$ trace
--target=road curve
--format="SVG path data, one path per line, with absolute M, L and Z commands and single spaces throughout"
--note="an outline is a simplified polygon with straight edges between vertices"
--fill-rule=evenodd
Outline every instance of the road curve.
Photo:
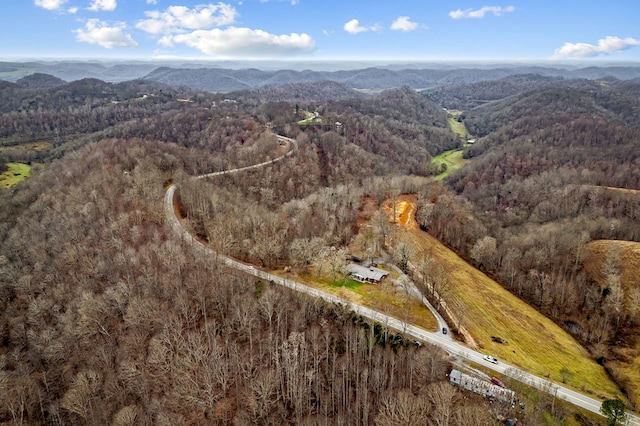
M 446 328 L 450 332 L 450 328 L 445 319 L 441 315 L 422 293 L 419 290 L 412 279 L 403 271 L 398 267 L 381 259 L 373 259 L 374 263 L 382 263 L 396 271 L 401 276 L 401 280 L 407 284 L 407 288 L 406 291 L 418 300 L 419 300 L 427 307 L 438 323 L 437 329 L 437 333 L 439 333 Z M 452 333 L 448 332 L 447 334 L 443 334 L 442 337 L 446 340 L 453 340 Z
M 287 152 L 285 154 L 270 160 L 256 164 L 244 167 L 233 169 L 214 172 L 197 176 L 196 179 L 201 179 L 229 174 L 233 174 L 263 167 L 280 161 L 289 156 L 293 155 L 298 149 L 298 145 L 296 139 L 288 138 L 277 134 L 277 139 L 286 141 L 292 145 L 293 147 Z
M 171 229 L 185 242 L 204 255 L 213 255 L 219 261 L 227 266 L 259 278 L 326 301 L 330 303 L 341 305 L 353 311 L 357 314 L 399 331 L 412 338 L 428 342 L 439 347 L 454 356 L 474 362 L 494 371 L 546 392 L 570 403 L 594 413 L 600 414 L 601 402 L 577 392 L 526 372 L 508 364 L 501 362 L 495 365 L 483 359 L 484 354 L 473 350 L 454 341 L 449 336 L 445 336 L 438 332 L 430 332 L 419 327 L 361 305 L 298 282 L 268 273 L 219 253 L 215 252 L 185 230 L 176 216 L 173 202 L 176 186 L 172 184 L 166 190 L 164 200 L 164 211 L 167 222 Z M 240 172 L 265 166 L 281 160 L 297 151 L 297 142 L 293 139 L 278 136 L 279 139 L 284 139 L 290 142 L 293 146 L 287 153 L 272 160 L 241 168 L 205 174 L 197 177 L 198 179 Z M 640 426 L 640 417 L 628 414 L 627 425 Z

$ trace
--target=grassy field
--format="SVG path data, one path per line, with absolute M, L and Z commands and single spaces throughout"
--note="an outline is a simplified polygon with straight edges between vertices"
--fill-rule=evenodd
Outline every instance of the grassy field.
M 400 233 L 403 239 L 412 249 L 414 263 L 431 256 L 436 263 L 448 272 L 450 287 L 445 297 L 449 303 L 455 305 L 463 326 L 470 332 L 482 351 L 539 376 L 561 383 L 563 378 L 561 371 L 569 371 L 564 377 L 568 386 L 596 397 L 606 397 L 621 396 L 616 386 L 609 378 L 602 367 L 592 360 L 586 350 L 560 327 L 482 273 L 471 266 L 432 236 L 418 229 L 408 230 L 403 229 Z
M 468 161 L 462 158 L 463 153 L 461 149 L 456 149 L 443 152 L 437 156 L 432 158 L 432 163 L 439 166 L 444 164 L 447 168 L 435 178 L 438 180 L 442 180 L 450 173 L 460 168 Z M 448 115 L 447 119 L 450 127 L 453 132 L 465 142 L 468 137 L 468 133 L 464 121 L 459 122 L 458 118 L 462 113 L 462 111 L 456 110 L 448 110 Z
M 310 275 L 301 276 L 274 270 L 272 273 L 294 280 L 354 302 L 382 312 L 386 314 L 407 322 L 410 322 L 429 331 L 436 331 L 438 327 L 437 321 L 426 307 L 416 299 L 406 297 L 404 293 L 396 291 L 391 281 L 398 275 L 395 271 L 391 271 L 388 277 L 380 284 L 361 283 L 351 279 L 340 279 L 336 281 L 329 278 Z
M 0 185 L 6 188 L 9 188 L 23 180 L 30 175 L 31 171 L 31 167 L 29 165 L 20 163 L 7 163 L 8 170 L 0 175 Z
M 458 136 L 464 140 L 466 140 L 468 136 L 468 132 L 464 121 L 458 121 L 458 118 L 461 112 L 453 110 L 449 112 L 447 119 L 449 125 L 452 131 Z
M 317 114 L 307 111 L 302 111 L 304 115 L 304 119 L 298 121 L 298 125 L 305 126 L 309 125 L 314 124 L 315 117 L 316 118 L 320 118 Z
M 444 164 L 446 165 L 446 170 L 436 176 L 436 180 L 440 180 L 445 178 L 449 174 L 458 169 L 464 166 L 468 161 L 462 158 L 463 154 L 462 150 L 458 150 L 454 150 L 446 151 L 442 153 L 437 156 L 432 158 L 432 163 L 437 165 Z
M 356 290 L 363 285 L 365 285 L 364 283 L 348 278 L 347 278 L 343 280 L 338 280 L 329 282 L 329 286 L 335 288 L 346 288 L 357 292 Z
M 401 226 L 397 225 L 396 243 L 404 241 L 410 248 L 411 262 L 416 263 L 425 258 L 432 257 L 437 265 L 448 273 L 450 285 L 445 297 L 460 316 L 461 323 L 471 334 L 482 351 L 539 376 L 545 377 L 558 383 L 565 381 L 568 386 L 597 398 L 610 397 L 621 397 L 619 390 L 600 365 L 595 362 L 581 345 L 559 326 L 466 262 L 437 240 L 419 229 L 413 217 L 409 219 L 404 216 L 413 216 L 415 200 L 408 196 L 396 203 L 396 214 L 407 221 L 400 220 Z M 399 318 L 418 322 L 423 320 L 434 321 L 424 328 L 434 330 L 437 325 L 427 310 L 412 300 L 412 306 L 407 305 L 406 299 L 396 293 L 390 284 L 373 285 L 347 281 L 336 283 L 305 277 L 308 284 L 382 311 Z
M 628 362 L 616 361 L 607 361 L 617 372 L 619 374 L 627 379 L 631 385 L 629 386 L 633 391 L 635 396 L 635 403 L 640 404 L 640 380 L 640 356 L 637 355 L 640 353 L 640 342 L 633 348 L 621 349 L 618 351 L 624 351 L 629 353 L 629 357 Z

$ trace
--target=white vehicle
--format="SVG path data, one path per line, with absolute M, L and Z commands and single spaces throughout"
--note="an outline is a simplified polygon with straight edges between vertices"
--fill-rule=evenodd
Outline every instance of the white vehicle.
M 490 362 L 494 364 L 498 364 L 498 360 L 492 356 L 488 355 L 484 355 L 484 357 L 483 357 L 485 360 Z

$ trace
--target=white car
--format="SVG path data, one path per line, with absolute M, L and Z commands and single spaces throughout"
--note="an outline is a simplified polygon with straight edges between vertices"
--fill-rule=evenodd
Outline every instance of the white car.
M 498 360 L 492 356 L 488 355 L 484 355 L 484 357 L 483 357 L 485 360 L 490 362 L 494 364 L 498 364 Z

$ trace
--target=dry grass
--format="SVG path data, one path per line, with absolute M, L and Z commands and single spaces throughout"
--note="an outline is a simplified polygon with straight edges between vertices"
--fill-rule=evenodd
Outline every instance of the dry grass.
M 598 188 L 602 188 L 610 191 L 623 193 L 636 195 L 640 194 L 640 190 L 630 189 L 624 188 L 620 188 L 604 186 L 597 186 Z
M 35 151 L 40 152 L 49 150 L 53 148 L 53 142 L 46 140 L 42 141 L 27 143 L 21 143 L 18 145 L 4 145 L 0 146 L 0 152 L 3 151 L 12 150 Z
M 449 274 L 450 288 L 445 297 L 449 304 L 460 307 L 462 325 L 468 330 L 483 351 L 532 373 L 560 383 L 562 379 L 559 371 L 566 367 L 572 374 L 566 385 L 598 397 L 608 397 L 619 396 L 619 391 L 602 367 L 592 360 L 586 350 L 566 332 L 545 316 L 506 290 L 496 282 L 468 264 L 456 254 L 430 235 L 417 229 L 402 229 L 398 227 L 395 241 L 410 244 L 412 255 L 411 262 L 417 263 L 422 259 L 432 257 L 437 265 Z M 504 343 L 497 343 L 494 338 L 500 338 Z
M 624 289 L 635 287 L 640 287 L 640 281 L 638 277 L 640 276 L 640 243 L 636 242 L 612 240 L 596 240 L 587 244 L 584 265 L 585 271 L 589 277 L 604 286 L 605 284 L 605 278 L 602 272 L 605 262 L 610 253 L 619 259 L 619 265 L 621 283 Z
M 634 348 L 629 351 L 634 356 L 630 358 L 628 362 L 620 361 L 615 361 L 611 362 L 614 368 L 618 370 L 618 374 L 624 379 L 628 380 L 630 384 L 627 388 L 631 389 L 635 398 L 635 402 L 636 406 L 640 406 L 640 355 L 640 343 L 637 343 L 635 348 Z
M 620 282 L 627 298 L 631 288 L 640 288 L 640 243 L 636 242 L 612 240 L 597 240 L 587 244 L 584 262 L 584 268 L 589 277 L 600 284 L 602 288 L 607 286 L 603 271 L 603 267 L 609 256 L 616 256 L 620 275 Z M 635 347 L 627 348 L 617 345 L 613 349 L 617 361 L 610 362 L 621 379 L 630 383 L 628 387 L 633 390 L 636 405 L 640 406 L 640 339 L 636 339 Z M 640 327 L 626 331 L 628 335 L 635 336 L 640 335 Z M 625 299 L 626 304 L 630 301 Z
M 429 310 L 416 299 L 407 297 L 403 291 L 397 291 L 390 282 L 398 275 L 392 271 L 388 277 L 380 284 L 371 284 L 359 283 L 355 285 L 348 283 L 337 283 L 327 276 L 305 275 L 298 275 L 278 270 L 271 273 L 294 280 L 315 288 L 376 310 L 399 319 L 413 324 L 430 331 L 435 331 L 439 328 L 437 322 Z

